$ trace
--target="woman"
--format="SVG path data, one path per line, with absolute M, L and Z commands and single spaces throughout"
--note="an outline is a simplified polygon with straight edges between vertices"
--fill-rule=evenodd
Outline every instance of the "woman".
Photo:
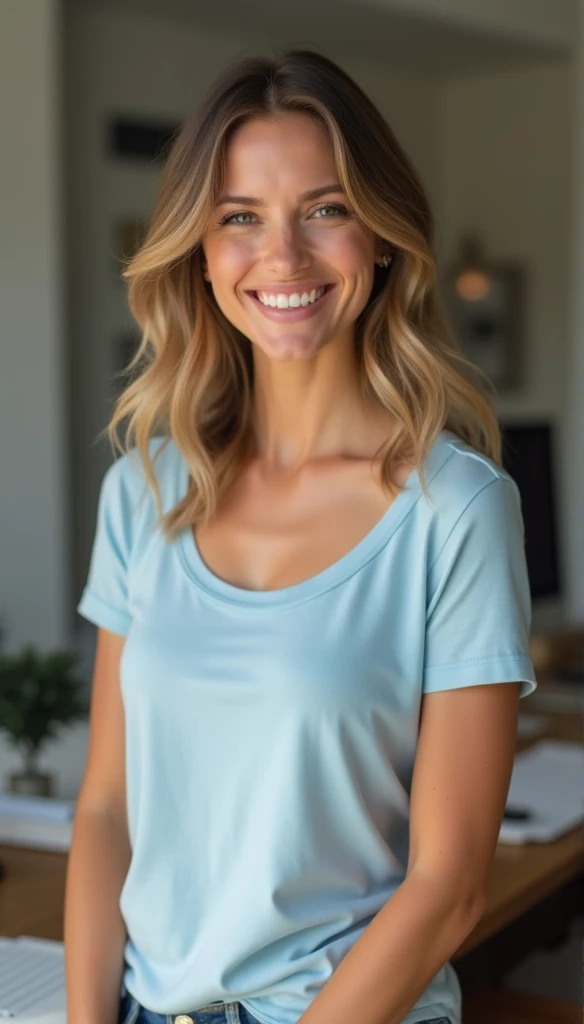
M 496 845 L 514 754 L 518 698 L 536 687 L 528 652 L 530 606 L 518 491 L 500 465 L 500 436 L 491 405 L 447 332 L 436 295 L 431 213 L 415 172 L 379 112 L 340 68 L 314 52 L 292 51 L 275 60 L 247 59 L 226 71 L 172 147 L 148 237 L 126 270 L 131 308 L 144 333 L 129 382 L 108 429 L 121 454 L 103 479 L 89 579 L 78 610 L 99 627 L 87 768 L 78 804 L 65 904 L 70 1024 L 201 1024 L 338 1024 L 461 1024 L 461 992 L 449 959 L 484 912 L 487 875 Z

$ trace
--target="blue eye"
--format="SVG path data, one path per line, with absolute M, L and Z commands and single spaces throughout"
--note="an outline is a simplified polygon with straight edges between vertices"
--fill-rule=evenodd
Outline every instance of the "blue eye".
M 326 210 L 333 210 L 336 215 L 341 215 L 349 213 L 346 208 L 340 204 L 332 203 L 327 203 L 323 204 L 317 208 L 314 215 L 315 217 L 322 212 Z M 328 216 L 323 218 L 318 217 L 317 219 L 329 219 Z
M 245 224 L 250 223 L 247 221 L 239 221 L 235 218 L 244 217 L 249 217 L 254 216 L 244 211 L 240 211 L 235 213 L 226 215 L 220 220 L 220 224 L 234 223 L 239 224 Z

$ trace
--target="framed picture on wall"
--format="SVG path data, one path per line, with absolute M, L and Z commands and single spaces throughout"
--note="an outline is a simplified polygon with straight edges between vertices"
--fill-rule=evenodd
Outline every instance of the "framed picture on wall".
M 522 382 L 522 364 L 526 270 L 519 264 L 489 261 L 483 258 L 476 244 L 466 244 L 460 260 L 449 268 L 445 276 L 445 301 L 455 333 L 466 356 L 486 373 L 497 390 L 502 391 L 519 386 Z

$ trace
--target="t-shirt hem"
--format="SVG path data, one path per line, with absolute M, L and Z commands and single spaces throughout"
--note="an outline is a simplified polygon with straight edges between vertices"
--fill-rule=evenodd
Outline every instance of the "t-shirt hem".
M 92 592 L 86 589 L 77 607 L 77 612 L 82 616 L 96 625 L 126 637 L 131 623 L 131 616 L 123 611 L 113 608 Z
M 530 659 L 525 655 L 502 655 L 466 660 L 462 662 L 440 664 L 425 667 L 423 691 L 425 693 L 491 683 L 520 682 L 520 698 L 527 696 L 537 688 L 537 682 L 533 666 Z

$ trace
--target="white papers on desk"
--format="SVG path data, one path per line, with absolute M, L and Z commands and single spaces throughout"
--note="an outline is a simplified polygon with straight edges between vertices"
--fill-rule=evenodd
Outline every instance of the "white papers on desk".
M 49 797 L 39 797 L 0 792 L 0 816 L 19 817 L 31 820 L 48 821 L 70 821 L 74 818 L 75 801 L 57 799 Z
M 35 797 L 0 792 L 0 843 L 27 847 L 65 851 L 69 849 L 71 843 L 75 805 L 74 801 L 57 800 L 53 798 Z
M 35 849 L 53 850 L 63 852 L 68 851 L 71 845 L 73 826 L 72 822 L 38 821 L 16 816 L 12 817 L 0 815 L 0 844 Z
M 14 939 L 0 938 L 0 1018 L 16 1024 L 66 1024 L 66 997 L 63 943 L 51 940 L 22 936 Z
M 584 749 L 578 744 L 549 740 L 540 741 L 528 749 L 518 754 L 515 759 L 507 803 L 508 807 L 524 809 L 529 813 L 529 819 L 522 821 L 503 820 L 499 834 L 499 842 L 517 844 L 532 842 L 550 842 L 584 822 Z

